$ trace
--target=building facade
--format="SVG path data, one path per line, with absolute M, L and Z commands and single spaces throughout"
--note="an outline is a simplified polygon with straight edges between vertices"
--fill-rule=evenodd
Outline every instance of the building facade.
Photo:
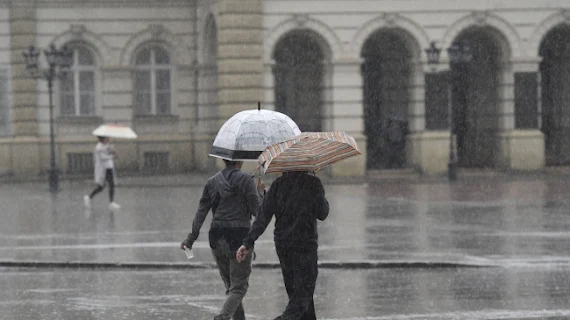
M 116 166 L 128 171 L 208 171 L 216 163 L 206 155 L 221 124 L 237 111 L 254 108 L 260 100 L 265 108 L 288 113 L 304 131 L 344 130 L 355 137 L 364 155 L 332 166 L 329 174 L 365 176 L 367 170 L 391 169 L 390 119 L 404 124 L 401 138 L 406 146 L 395 151 L 402 165 L 428 175 L 447 171 L 451 122 L 459 166 L 470 168 L 494 168 L 502 170 L 538 170 L 545 166 L 570 164 L 570 75 L 570 1 L 500 0 L 481 2 L 462 0 L 344 0 L 114 0 L 34 0 L 26 1 L 0 1 L 0 26 L 6 31 L 0 34 L 0 172 L 37 176 L 49 167 L 49 98 L 45 82 L 33 80 L 27 73 L 21 53 L 31 44 L 44 49 L 52 43 L 74 49 L 74 64 L 56 84 L 54 96 L 58 167 L 65 173 L 89 172 L 94 139 L 89 133 L 100 123 L 116 122 L 132 126 L 140 137 L 135 141 L 116 141 L 122 153 Z M 469 44 L 473 58 L 469 63 L 451 66 L 445 49 L 457 42 Z M 443 51 L 438 65 L 428 65 L 425 51 L 433 41 Z

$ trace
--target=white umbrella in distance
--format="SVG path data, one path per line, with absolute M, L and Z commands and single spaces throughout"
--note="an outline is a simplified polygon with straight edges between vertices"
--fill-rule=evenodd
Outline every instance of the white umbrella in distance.
M 130 127 L 118 124 L 105 124 L 100 126 L 91 133 L 95 136 L 123 139 L 136 139 L 137 135 Z
M 267 110 L 261 110 L 259 106 L 257 110 L 248 110 L 240 112 L 236 114 L 226 121 L 219 131 L 215 139 L 210 156 L 235 161 L 257 161 L 258 157 L 265 148 L 273 144 L 285 141 L 302 133 L 297 125 L 291 118 L 284 114 L 279 112 Z

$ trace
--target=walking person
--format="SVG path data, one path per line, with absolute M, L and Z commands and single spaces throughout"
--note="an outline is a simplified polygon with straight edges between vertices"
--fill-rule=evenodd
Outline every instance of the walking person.
M 388 165 L 388 169 L 398 169 L 403 167 L 404 162 L 403 158 L 403 154 L 405 149 L 405 133 L 401 123 L 397 120 L 393 118 L 388 120 L 387 139 L 389 151 Z
M 317 219 L 322 221 L 327 218 L 329 211 L 329 204 L 325 197 L 325 191 L 319 178 L 306 172 L 286 172 L 273 182 L 264 200 L 262 209 L 244 240 L 236 255 L 237 262 L 246 261 L 254 247 L 254 243 L 265 230 L 274 215 L 275 218 L 274 240 L 277 254 L 279 258 L 284 282 L 289 299 L 286 309 L 276 320 L 316 320 L 316 315 L 313 298 L 318 273 L 317 260 L 318 237 L 317 230 Z
M 258 180 L 257 187 L 253 178 L 241 170 L 243 163 L 224 160 L 226 168 L 220 171 L 209 179 L 204 188 L 195 217 L 192 224 L 192 231 L 180 245 L 181 249 L 187 248 L 191 249 L 198 236 L 203 223 L 211 208 L 213 216 L 209 233 L 209 244 L 226 289 L 227 297 L 219 314 L 213 319 L 218 320 L 245 320 L 245 314 L 242 301 L 249 287 L 249 277 L 251 273 L 251 266 L 252 254 L 243 255 L 242 263 L 237 263 L 235 254 L 243 239 L 250 229 L 252 215 L 256 216 L 261 206 L 265 186 L 262 181 Z
M 94 163 L 94 180 L 97 185 L 93 191 L 88 195 L 84 195 L 84 203 L 87 209 L 91 209 L 91 201 L 95 195 L 104 190 L 107 183 L 109 187 L 109 209 L 113 211 L 120 209 L 120 206 L 114 201 L 115 191 L 115 175 L 114 160 L 117 156 L 110 142 L 110 137 L 100 137 L 97 137 L 99 141 L 96 146 L 93 153 Z

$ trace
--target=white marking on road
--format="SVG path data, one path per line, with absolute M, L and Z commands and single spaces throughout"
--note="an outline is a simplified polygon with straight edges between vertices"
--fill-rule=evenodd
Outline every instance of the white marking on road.
M 136 243 L 120 243 L 98 244 L 88 244 L 66 245 L 38 246 L 28 245 L 30 246 L 22 246 L 0 247 L 0 251 L 4 251 L 8 250 L 12 251 L 29 250 L 76 250 L 95 249 L 128 248 L 179 248 L 180 242 L 140 242 Z M 194 242 L 193 248 L 210 248 L 207 241 Z M 274 243 L 270 240 L 261 240 L 256 243 Z
M 60 238 L 67 239 L 67 238 L 74 239 L 80 239 L 97 238 L 107 236 L 125 236 L 156 235 L 162 235 L 166 232 L 170 234 L 181 233 L 185 234 L 189 231 L 186 229 L 181 229 L 179 230 L 171 230 L 167 231 L 162 230 L 150 231 L 112 231 L 72 233 L 41 234 L 0 234 L 0 238 L 4 238 L 12 240 L 24 240 Z
M 570 310 L 485 310 L 481 311 L 462 311 L 443 313 L 421 314 L 399 315 L 378 316 L 370 317 L 357 317 L 335 318 L 327 318 L 321 320 L 428 320 L 432 319 L 443 320 L 454 320 L 458 319 L 465 320 L 482 320 L 486 319 L 491 320 L 524 319 L 543 319 L 546 317 L 566 317 L 570 316 Z

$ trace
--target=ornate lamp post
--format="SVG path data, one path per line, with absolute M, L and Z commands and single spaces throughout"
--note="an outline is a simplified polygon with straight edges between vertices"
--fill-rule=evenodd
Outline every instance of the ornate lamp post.
M 48 85 L 49 98 L 50 132 L 50 158 L 49 181 L 49 188 L 51 192 L 58 192 L 58 171 L 56 167 L 55 146 L 54 125 L 53 102 L 53 81 L 62 77 L 64 69 L 71 67 L 73 60 L 73 51 L 64 45 L 60 50 L 56 49 L 55 45 L 51 44 L 48 50 L 43 50 L 48 66 L 47 68 L 40 68 L 39 63 L 40 52 L 32 45 L 28 50 L 23 53 L 26 63 L 26 68 L 30 73 L 34 79 L 43 79 L 47 81 Z
M 449 181 L 453 181 L 457 180 L 457 159 L 454 141 L 455 128 L 453 118 L 453 110 L 452 85 L 458 81 L 454 66 L 467 63 L 472 60 L 472 56 L 471 49 L 467 43 L 463 42 L 454 42 L 447 50 L 449 58 L 450 68 L 450 74 L 448 84 L 448 113 L 450 133 L 449 158 L 448 161 L 448 177 Z M 425 49 L 428 59 L 428 64 L 435 68 L 439 61 L 441 49 L 437 48 L 434 42 L 432 42 L 429 48 Z

